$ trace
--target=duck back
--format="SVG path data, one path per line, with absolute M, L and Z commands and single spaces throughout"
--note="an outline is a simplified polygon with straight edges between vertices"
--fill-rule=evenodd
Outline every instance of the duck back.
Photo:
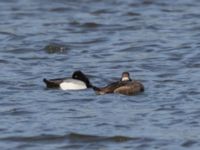
M 125 85 L 119 87 L 114 90 L 114 93 L 117 93 L 125 95 L 134 95 L 144 91 L 144 86 L 138 81 L 132 81 L 130 82 Z

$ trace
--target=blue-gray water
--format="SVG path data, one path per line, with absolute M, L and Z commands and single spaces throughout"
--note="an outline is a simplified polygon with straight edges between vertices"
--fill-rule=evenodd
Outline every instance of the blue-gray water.
M 141 150 L 159 149 L 166 150 L 199 149 L 200 145 L 200 26 L 200 2 L 196 0 L 169 0 L 165 1 L 151 0 L 30 0 L 0 0 L 0 150 L 110 150 L 130 150 L 134 149 Z M 91 89 L 75 92 L 55 90 L 47 90 L 42 81 L 43 77 L 50 78 L 70 76 L 74 70 L 81 70 L 88 75 L 92 83 L 97 86 L 103 86 L 110 82 L 118 80 L 123 71 L 129 71 L 132 77 L 141 81 L 145 86 L 145 92 L 136 96 L 126 96 L 114 94 L 99 96 L 94 93 Z

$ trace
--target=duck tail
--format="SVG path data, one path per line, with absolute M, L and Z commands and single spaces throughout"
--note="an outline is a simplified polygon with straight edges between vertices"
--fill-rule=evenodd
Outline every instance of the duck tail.
M 44 77 L 43 82 L 47 84 L 48 82 L 49 81 L 45 78 Z
M 47 88 L 58 88 L 59 86 L 60 85 L 52 81 L 48 80 L 45 78 L 44 77 L 43 82 L 46 84 Z
M 96 94 L 99 95 L 104 95 L 106 93 L 104 92 L 99 88 L 95 86 L 92 87 Z
M 92 86 L 93 90 L 96 91 L 100 91 L 100 88 L 96 87 L 97 86 Z

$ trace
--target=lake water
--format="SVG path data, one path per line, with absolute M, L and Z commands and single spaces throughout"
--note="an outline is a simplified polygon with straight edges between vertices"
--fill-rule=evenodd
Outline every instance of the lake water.
M 200 146 L 200 27 L 200 2 L 196 0 L 170 0 L 164 1 L 150 0 L 31 0 L 0 0 L 0 7 L 0 128 L 0 150 L 134 150 L 148 150 L 152 149 L 167 150 L 181 150 L 185 149 L 198 150 Z M 80 91 L 47 90 L 41 79 L 70 76 L 74 70 L 80 70 L 87 74 L 93 84 L 100 87 L 119 79 L 123 71 L 129 71 L 131 77 L 141 81 L 145 87 L 145 92 L 135 96 L 127 96 L 112 94 L 98 96 L 91 89 Z

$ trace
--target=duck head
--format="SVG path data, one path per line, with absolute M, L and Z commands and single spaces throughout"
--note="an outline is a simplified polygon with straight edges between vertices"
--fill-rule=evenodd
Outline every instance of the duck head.
M 85 74 L 78 70 L 79 71 L 75 71 L 72 76 L 73 79 L 76 79 L 84 82 L 88 88 L 91 88 L 92 86 L 88 78 Z
M 130 77 L 129 72 L 123 72 L 122 74 L 121 81 L 132 81 L 132 79 Z

